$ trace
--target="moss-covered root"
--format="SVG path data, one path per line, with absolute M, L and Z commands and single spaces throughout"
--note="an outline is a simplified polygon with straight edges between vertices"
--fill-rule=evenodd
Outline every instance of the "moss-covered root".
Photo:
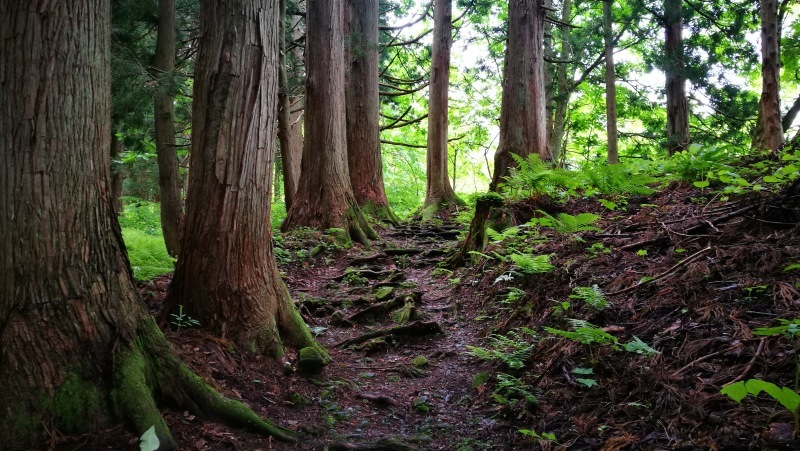
M 381 205 L 369 202 L 359 205 L 363 214 L 375 220 L 387 223 L 393 226 L 397 226 L 401 222 L 399 218 L 388 205 Z
M 364 245 L 369 245 L 370 240 L 378 239 L 379 235 L 375 231 L 369 223 L 359 207 L 355 206 L 351 206 L 348 210 L 345 217 L 347 224 L 347 228 L 353 241 L 360 243 Z
M 134 433 L 140 436 L 153 426 L 160 443 L 159 450 L 171 450 L 179 448 L 156 406 L 156 397 L 171 401 L 179 407 L 204 418 L 217 419 L 232 426 L 241 427 L 271 436 L 282 441 L 297 442 L 295 433 L 258 417 L 253 411 L 241 403 L 221 396 L 179 360 L 151 317 L 139 324 L 138 337 L 129 347 L 124 345 L 115 353 L 113 373 L 114 390 L 112 398 L 116 414 L 131 425 Z
M 328 364 L 332 359 L 327 351 L 314 337 L 293 302 L 290 300 L 288 291 L 284 286 L 284 295 L 289 301 L 280 303 L 279 306 L 278 316 L 281 324 L 280 331 L 290 345 L 298 349 L 307 348 L 313 348 L 322 359 L 324 364 Z
M 475 212 L 466 237 L 459 249 L 446 263 L 448 267 L 453 268 L 463 266 L 472 251 L 482 252 L 487 244 L 486 227 L 486 222 L 492 209 L 503 205 L 504 201 L 502 196 L 493 192 L 489 192 L 478 197 L 476 203 Z
M 185 390 L 186 394 L 197 407 L 197 409 L 207 417 L 216 418 L 231 425 L 241 427 L 270 436 L 282 441 L 291 442 L 298 441 L 296 435 L 293 431 L 283 428 L 259 417 L 249 408 L 240 402 L 229 399 L 221 396 L 184 365 L 180 364 L 178 368 L 180 379 L 180 384 Z
M 112 397 L 118 416 L 127 422 L 137 436 L 141 435 L 153 426 L 160 443 L 159 450 L 176 450 L 178 446 L 157 407 L 153 394 L 152 386 L 148 382 L 146 361 L 138 346 L 131 349 L 120 351 L 115 355 L 114 386 Z

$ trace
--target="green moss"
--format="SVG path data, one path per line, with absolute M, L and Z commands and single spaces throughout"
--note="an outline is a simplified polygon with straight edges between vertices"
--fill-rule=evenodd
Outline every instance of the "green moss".
M 148 368 L 146 360 L 137 343 L 132 349 L 118 351 L 114 359 L 114 388 L 112 392 L 112 399 L 119 416 L 131 424 L 136 434 L 140 435 L 151 427 L 155 427 L 155 431 L 162 444 L 174 442 L 168 427 L 162 417 L 153 397 L 153 389 L 148 380 Z
M 394 287 L 384 286 L 386 287 L 381 287 L 376 290 L 375 295 L 376 300 L 381 301 L 383 301 L 387 299 L 391 296 L 394 291 Z
M 504 198 L 499 194 L 495 192 L 489 192 L 482 194 L 477 197 L 476 202 L 487 202 L 490 206 L 495 207 L 502 206 L 504 202 Z
M 57 388 L 52 399 L 54 416 L 59 430 L 70 433 L 92 430 L 97 423 L 97 418 L 102 416 L 105 411 L 104 402 L 104 396 L 97 385 L 79 377 L 74 373 L 68 373 L 62 385 Z
M 327 355 L 321 353 L 319 348 L 314 346 L 309 346 L 299 350 L 297 366 L 300 372 L 308 374 L 314 374 L 320 372 L 324 367 L 326 363 L 326 359 Z
M 352 247 L 352 242 L 351 237 L 348 231 L 342 228 L 330 228 L 325 230 L 326 234 L 333 238 L 334 242 L 339 246 L 343 248 L 347 248 Z
M 422 355 L 418 355 L 412 359 L 411 363 L 414 367 L 421 368 L 428 366 L 429 363 L 427 358 L 426 357 Z

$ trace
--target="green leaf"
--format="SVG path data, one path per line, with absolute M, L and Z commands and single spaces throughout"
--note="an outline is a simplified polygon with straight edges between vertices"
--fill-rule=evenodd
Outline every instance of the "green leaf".
M 787 266 L 782 270 L 785 272 L 786 272 L 797 269 L 800 269 L 800 263 L 794 263 Z
M 154 426 L 151 426 L 140 438 L 140 451 L 156 451 L 160 446 L 160 442 L 156 434 Z
M 584 378 L 576 378 L 576 381 L 581 384 L 589 388 L 590 388 L 597 385 L 597 384 L 596 380 L 592 379 Z
M 741 402 L 748 393 L 747 387 L 746 387 L 744 382 L 740 381 L 735 383 L 724 386 L 720 391 L 720 393 L 728 396 L 732 399 L 737 402 Z
M 572 373 L 574 374 L 583 375 L 589 375 L 593 374 L 593 368 L 583 368 L 580 367 L 572 369 Z
M 763 179 L 764 182 L 769 183 L 780 183 L 783 181 L 777 177 L 770 175 L 769 176 L 765 176 Z
M 694 186 L 698 188 L 704 188 L 708 187 L 710 183 L 708 180 L 703 180 L 705 181 L 697 181 L 693 183 Z

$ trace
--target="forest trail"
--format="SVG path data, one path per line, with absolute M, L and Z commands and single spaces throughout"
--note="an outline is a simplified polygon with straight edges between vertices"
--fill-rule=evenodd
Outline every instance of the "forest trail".
M 797 369 L 790 324 L 778 321 L 800 319 L 800 292 L 796 274 L 800 267 L 800 200 L 795 185 L 781 194 L 731 199 L 707 198 L 701 190 L 677 186 L 648 196 L 628 197 L 623 207 L 610 210 L 596 200 L 575 198 L 561 205 L 539 196 L 504 206 L 503 217 L 520 226 L 495 235 L 482 257 L 471 266 L 452 271 L 438 265 L 453 249 L 464 225 L 407 225 L 381 230 L 382 239 L 367 247 L 339 248 L 330 236 L 310 231 L 280 237 L 275 251 L 291 294 L 307 322 L 334 359 L 320 374 L 305 375 L 298 372 L 298 356 L 291 352 L 284 361 L 242 355 L 227 343 L 196 328 L 164 331 L 185 362 L 226 396 L 243 401 L 261 415 L 302 434 L 308 441 L 290 445 L 181 412 L 163 411 L 178 442 L 188 450 L 371 450 L 684 449 L 800 449 L 800 442 L 792 436 L 793 416 L 767 396 L 747 396 L 739 405 L 719 391 L 734 380 L 763 379 L 788 387 L 796 379 Z M 138 449 L 137 441 L 120 426 L 111 431 L 64 439 L 59 449 Z M 158 314 L 170 278 L 166 276 L 141 285 L 142 294 L 152 313 Z M 533 217 L 549 217 L 571 230 L 524 226 Z M 758 328 L 782 326 L 778 332 L 758 335 Z M 593 214 L 591 227 L 577 220 Z M 533 255 L 549 255 L 546 265 Z

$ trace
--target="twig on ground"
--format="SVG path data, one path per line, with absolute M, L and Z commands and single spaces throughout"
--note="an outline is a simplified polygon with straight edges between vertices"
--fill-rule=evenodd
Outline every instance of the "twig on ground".
M 709 246 L 686 258 L 687 259 L 682 260 L 674 265 L 666 271 L 650 279 L 638 282 L 638 283 L 628 288 L 605 294 L 608 296 L 612 296 L 622 294 L 636 289 L 642 286 L 665 278 L 673 274 L 677 269 L 697 259 L 698 257 L 713 249 Z
M 766 337 L 761 337 L 758 348 L 752 358 L 743 372 L 735 379 L 731 383 L 737 382 L 744 379 L 749 372 L 750 372 L 754 365 L 757 359 L 763 351 L 766 341 Z

